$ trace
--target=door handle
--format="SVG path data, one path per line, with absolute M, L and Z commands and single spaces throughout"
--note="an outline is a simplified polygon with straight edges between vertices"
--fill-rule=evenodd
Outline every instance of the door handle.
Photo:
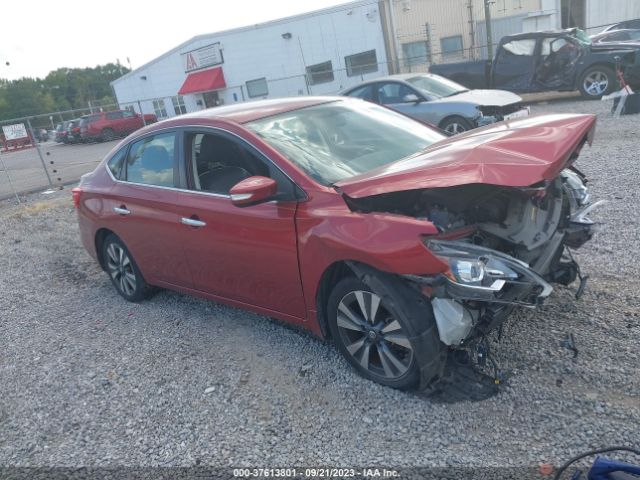
M 120 207 L 115 207 L 114 206 L 113 211 L 121 215 L 128 215 L 132 212 L 125 207 L 124 206 Z
M 181 222 L 182 224 L 194 227 L 202 227 L 206 226 L 206 222 L 197 219 L 191 218 L 181 217 Z

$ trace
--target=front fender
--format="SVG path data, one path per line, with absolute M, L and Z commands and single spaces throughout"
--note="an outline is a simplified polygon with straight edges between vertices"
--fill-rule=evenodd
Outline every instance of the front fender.
M 335 193 L 314 194 L 314 201 L 300 204 L 297 212 L 296 223 L 298 234 L 298 248 L 301 276 L 307 305 L 312 305 L 316 297 L 323 273 L 333 264 L 342 261 L 353 261 L 368 265 L 381 271 L 397 274 L 434 275 L 446 271 L 447 265 L 427 249 L 422 240 L 422 235 L 433 235 L 437 233 L 437 229 L 431 222 L 401 215 L 378 213 L 360 213 L 350 211 L 340 196 Z

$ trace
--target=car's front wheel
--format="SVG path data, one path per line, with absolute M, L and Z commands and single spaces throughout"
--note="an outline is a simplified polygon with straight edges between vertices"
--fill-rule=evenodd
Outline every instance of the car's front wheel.
M 582 75 L 579 86 L 580 92 L 583 97 L 596 100 L 601 98 L 602 96 L 610 93 L 615 89 L 617 84 L 614 70 L 606 66 L 599 65 L 590 68 Z
M 470 121 L 460 116 L 452 116 L 443 120 L 439 126 L 443 130 L 450 136 L 456 135 L 472 129 L 473 127 Z
M 354 277 L 349 277 L 340 281 L 331 293 L 328 303 L 328 317 L 331 334 L 338 349 L 354 368 L 364 377 L 384 385 L 400 389 L 410 389 L 417 385 L 419 378 L 419 370 L 413 348 L 403 327 L 404 321 L 388 302 L 375 293 L 365 284 Z
M 102 256 L 105 268 L 114 286 L 119 294 L 128 301 L 137 302 L 143 300 L 149 296 L 151 289 L 144 279 L 130 252 L 124 244 L 117 236 L 112 234 L 107 237 L 104 242 L 102 248 Z

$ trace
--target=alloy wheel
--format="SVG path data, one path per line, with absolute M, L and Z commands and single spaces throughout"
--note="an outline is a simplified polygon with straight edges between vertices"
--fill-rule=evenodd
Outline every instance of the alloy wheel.
M 459 123 L 455 122 L 452 122 L 447 125 L 444 130 L 452 135 L 456 135 L 464 132 L 467 130 L 464 126 Z
M 583 87 L 586 92 L 590 95 L 595 96 L 600 96 L 606 92 L 609 84 L 609 80 L 608 76 L 604 73 L 600 71 L 594 71 L 586 76 L 583 83 Z
M 110 243 L 107 249 L 107 266 L 109 273 L 114 281 L 115 285 L 119 288 L 121 292 L 128 296 L 132 296 L 136 290 L 137 279 L 131 260 L 123 248 L 115 243 Z
M 359 365 L 373 375 L 389 380 L 395 380 L 404 376 L 410 368 L 413 358 L 413 349 L 399 322 L 385 306 L 380 297 L 374 293 L 366 291 L 358 290 L 346 294 L 338 304 L 337 319 L 338 332 L 347 351 Z

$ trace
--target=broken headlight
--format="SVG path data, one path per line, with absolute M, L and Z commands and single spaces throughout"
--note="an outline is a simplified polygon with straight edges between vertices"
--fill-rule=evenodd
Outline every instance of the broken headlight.
M 433 240 L 427 240 L 426 245 L 433 253 L 448 263 L 450 268 L 449 278 L 457 283 L 465 286 L 492 291 L 500 291 L 507 280 L 517 279 L 519 274 L 504 263 L 487 249 L 481 248 L 471 244 L 467 245 L 460 242 L 452 242 Z
M 560 173 L 563 180 L 565 189 L 568 195 L 572 210 L 573 211 L 582 206 L 586 205 L 589 201 L 589 196 L 587 187 L 586 187 L 583 179 L 575 172 L 569 169 L 565 169 Z

